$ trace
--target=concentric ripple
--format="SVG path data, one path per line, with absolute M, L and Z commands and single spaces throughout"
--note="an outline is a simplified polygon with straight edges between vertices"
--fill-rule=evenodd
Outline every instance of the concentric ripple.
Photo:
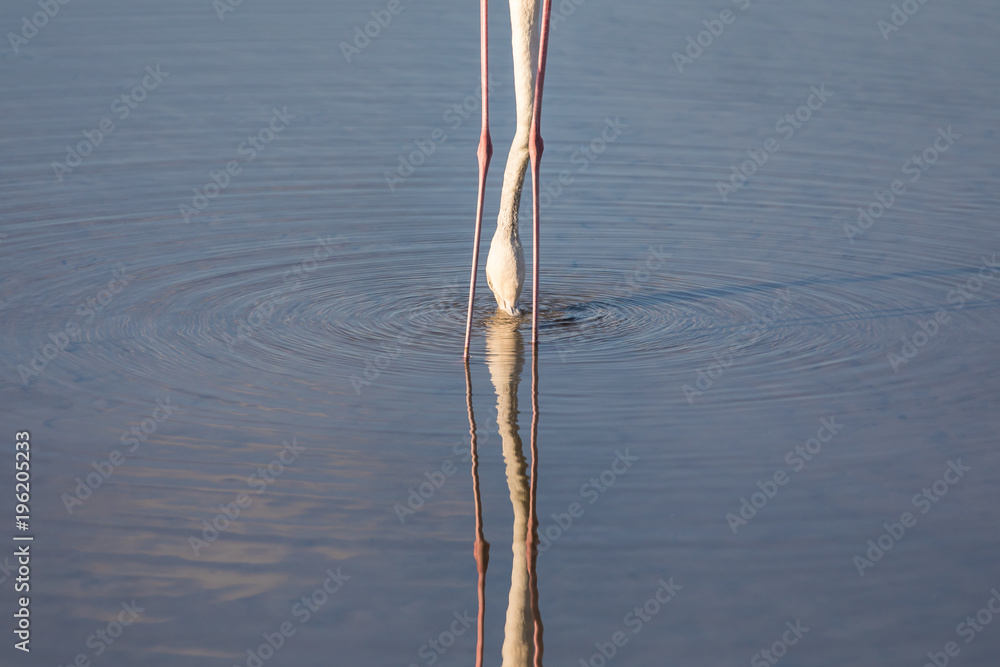
M 467 309 L 463 245 L 426 234 L 412 242 L 383 246 L 361 239 L 324 246 L 313 240 L 284 240 L 264 247 L 249 235 L 221 243 L 196 258 L 184 255 L 184 244 L 177 245 L 177 262 L 158 263 L 149 255 L 133 268 L 135 277 L 92 324 L 64 363 L 84 378 L 94 370 L 185 383 L 190 376 L 214 377 L 203 388 L 268 376 L 343 380 L 389 369 L 400 374 L 459 359 Z M 631 282 L 606 254 L 576 255 L 576 264 L 590 269 L 561 268 L 556 257 L 544 279 L 540 315 L 541 352 L 567 363 L 611 362 L 626 368 L 653 360 L 688 367 L 717 355 L 740 354 L 776 369 L 880 357 L 898 336 L 897 319 L 922 316 L 941 306 L 949 285 L 975 270 L 967 267 L 848 275 L 818 268 L 785 267 L 785 273 L 799 276 L 782 280 L 751 279 L 739 270 L 725 272 L 697 257 L 705 250 L 696 248 Z M 481 351 L 485 323 L 498 315 L 492 296 L 481 280 L 475 310 L 473 353 Z M 530 314 L 520 317 L 524 337 L 530 336 Z M 530 309 L 530 283 L 521 298 Z
M 331 237 L 281 235 L 265 244 L 263 226 L 239 234 L 203 228 L 200 253 L 191 253 L 192 239 L 179 233 L 151 250 L 140 246 L 119 248 L 119 256 L 131 257 L 132 280 L 92 322 L 83 326 L 84 335 L 55 366 L 69 370 L 77 381 L 97 376 L 140 377 L 184 387 L 195 376 L 204 395 L 243 390 L 268 378 L 313 382 L 348 392 L 352 381 L 388 373 L 399 377 L 459 361 L 467 306 L 467 248 L 442 227 L 420 229 L 386 245 L 374 231 Z M 610 233 L 576 245 L 570 262 L 556 244 L 543 273 L 540 316 L 540 353 L 563 363 L 610 363 L 626 371 L 652 362 L 686 371 L 728 355 L 754 360 L 755 372 L 771 373 L 773 382 L 786 382 L 791 370 L 830 364 L 877 365 L 915 320 L 943 307 L 949 286 L 974 274 L 974 265 L 919 269 L 920 259 L 911 257 L 893 271 L 888 261 L 872 272 L 862 253 L 853 259 L 804 250 L 793 261 L 728 263 L 720 260 L 710 229 L 693 232 L 678 228 L 669 231 L 671 258 L 647 270 L 622 271 L 622 266 L 647 266 L 633 242 L 616 242 Z M 473 354 L 482 353 L 486 322 L 500 314 L 484 280 L 480 280 L 474 322 Z M 95 289 L 81 286 L 80 298 L 39 290 L 39 302 L 63 300 L 77 303 Z M 78 268 L 94 261 L 65 250 L 64 264 Z M 795 229 L 771 227 L 769 234 L 793 244 Z M 524 339 L 530 337 L 530 314 L 520 317 Z M 530 307 L 530 280 L 522 295 L 522 306 Z M 86 274 L 107 281 L 100 269 L 86 268 Z M 40 341 L 53 322 L 39 323 Z

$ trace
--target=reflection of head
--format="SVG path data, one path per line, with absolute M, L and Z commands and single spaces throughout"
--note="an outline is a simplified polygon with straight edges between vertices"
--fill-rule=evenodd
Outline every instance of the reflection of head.
M 498 422 L 502 431 L 504 423 L 512 419 L 516 426 L 517 416 L 517 391 L 524 362 L 524 345 L 522 336 L 518 329 L 518 321 L 504 314 L 499 314 L 487 323 L 486 342 L 486 356 L 492 382 L 498 397 Z M 507 413 L 505 418 L 501 408 Z
M 516 320 L 501 314 L 494 318 L 488 325 L 486 345 L 488 367 L 497 397 L 497 415 L 498 430 L 502 440 L 502 448 L 507 480 L 514 516 L 512 539 L 512 569 L 502 654 L 504 667 L 525 667 L 533 663 L 534 644 L 533 637 L 534 630 L 526 553 L 526 543 L 529 527 L 529 483 L 522 443 L 518 427 L 518 408 L 517 393 L 524 362 L 524 343 Z

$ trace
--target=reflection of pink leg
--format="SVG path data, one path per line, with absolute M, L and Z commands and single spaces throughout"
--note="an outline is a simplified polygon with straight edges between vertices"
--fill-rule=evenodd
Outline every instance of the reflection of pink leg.
M 532 325 L 532 343 L 537 345 L 537 337 L 539 302 L 539 235 L 540 227 L 539 204 L 539 183 L 540 161 L 543 151 L 543 143 L 540 133 L 540 123 L 542 98 L 549 30 L 551 0 L 544 0 L 542 17 L 537 76 L 531 127 L 529 138 L 529 153 L 532 169 L 533 221 L 533 296 Z
M 482 503 L 479 480 L 478 465 L 477 430 L 473 409 L 471 379 L 468 357 L 465 357 L 465 369 L 467 388 L 467 405 L 470 427 L 470 434 L 472 471 L 475 510 L 476 514 L 476 539 L 474 543 L 474 555 L 477 566 L 478 576 L 478 598 L 479 604 L 477 622 L 477 656 L 476 667 L 483 667 L 484 649 L 485 605 L 485 579 L 489 561 L 489 552 L 490 546 L 484 536 L 482 514 Z
M 534 667 L 542 667 L 542 658 L 544 650 L 543 635 L 543 627 L 539 605 L 537 574 L 538 541 L 537 536 L 538 528 L 537 507 L 538 463 L 538 450 L 537 435 L 539 414 L 538 401 L 538 355 L 532 353 L 532 417 L 530 437 L 531 457 L 531 475 L 529 493 L 529 520 L 526 550 L 531 609 L 533 619 Z
M 488 0 L 481 0 L 481 75 L 482 97 L 482 130 L 477 154 L 479 166 L 479 185 L 472 267 L 471 273 L 468 310 L 464 349 L 464 358 L 468 360 L 477 272 L 486 179 L 489 164 L 493 151 L 489 130 L 488 81 Z

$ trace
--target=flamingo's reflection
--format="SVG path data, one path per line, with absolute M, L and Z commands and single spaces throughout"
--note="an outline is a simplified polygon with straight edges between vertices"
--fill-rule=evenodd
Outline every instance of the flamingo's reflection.
M 517 392 L 524 363 L 524 344 L 515 319 L 500 314 L 488 324 L 486 345 L 488 366 L 497 397 L 497 419 L 508 485 L 514 516 L 511 548 L 513 561 L 502 651 L 502 666 L 507 667 L 541 666 L 543 651 L 542 623 L 539 610 L 536 569 L 538 524 L 535 503 L 537 487 L 537 424 L 538 416 L 537 393 L 537 356 L 532 354 L 532 419 L 530 435 L 531 459 L 530 482 L 518 424 L 518 401 Z M 478 589 L 479 596 L 477 666 L 484 664 L 485 578 L 489 560 L 489 546 L 484 537 L 482 523 L 482 505 L 479 485 L 476 428 L 472 399 L 470 369 L 466 359 L 467 405 L 470 423 L 473 486 L 476 514 L 476 537 L 474 551 L 479 574 Z

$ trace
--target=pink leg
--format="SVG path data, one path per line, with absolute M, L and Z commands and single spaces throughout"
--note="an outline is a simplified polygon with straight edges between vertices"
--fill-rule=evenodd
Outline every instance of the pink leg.
M 482 127 L 480 141 L 477 153 L 479 166 L 479 184 L 472 266 L 471 272 L 467 321 L 464 349 L 464 358 L 468 360 L 470 343 L 473 311 L 478 265 L 482 218 L 483 211 L 486 179 L 489 164 L 493 151 L 489 130 L 488 77 L 488 0 L 481 0 L 481 75 L 482 97 Z
M 538 315 L 539 311 L 539 234 L 540 228 L 539 195 L 540 162 L 543 151 L 543 143 L 540 132 L 541 107 L 548 41 L 551 6 L 551 0 L 544 0 L 542 15 L 537 77 L 531 126 L 529 140 L 529 153 L 532 171 L 533 219 L 533 299 L 532 322 L 532 345 L 537 344 Z

